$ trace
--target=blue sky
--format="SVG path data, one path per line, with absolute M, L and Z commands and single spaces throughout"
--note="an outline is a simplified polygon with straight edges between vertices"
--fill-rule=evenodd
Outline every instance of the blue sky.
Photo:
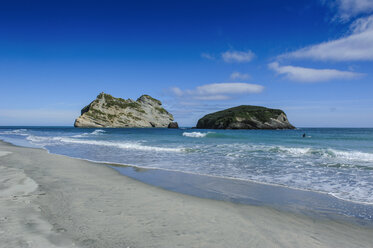
M 373 0 L 292 1 L 118 1 L 0 1 L 0 125 L 72 125 L 80 110 L 103 91 L 117 97 L 135 99 L 144 93 L 160 99 L 181 126 L 194 126 L 198 118 L 210 112 L 242 104 L 257 105 L 284 109 L 293 125 L 304 127 L 373 127 Z

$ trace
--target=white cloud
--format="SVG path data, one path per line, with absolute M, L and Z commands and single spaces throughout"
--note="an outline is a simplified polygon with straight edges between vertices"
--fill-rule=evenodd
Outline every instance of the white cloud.
M 279 58 L 311 59 L 315 60 L 330 61 L 369 61 L 373 60 L 373 16 L 361 18 L 354 22 L 350 27 L 352 33 L 345 37 L 338 39 L 311 46 L 286 54 L 280 55 Z
M 262 91 L 263 87 L 263 86 L 258 85 L 254 84 L 242 83 L 213 83 L 215 84 L 210 84 L 197 87 L 196 90 L 199 94 L 234 94 L 253 93 L 258 93 Z
M 174 87 L 170 89 L 173 94 L 180 97 L 181 96 L 185 93 L 181 90 L 181 89 L 177 87 Z
M 351 24 L 350 28 L 352 32 L 353 33 L 358 34 L 356 33 L 361 33 L 366 31 L 373 30 L 373 15 L 363 18 L 360 18 L 355 21 Z
M 209 60 L 215 60 L 215 57 L 212 55 L 208 53 L 203 53 L 202 52 L 201 57 Z
M 179 88 L 175 87 L 171 89 L 172 93 L 178 97 L 183 97 L 190 98 L 198 100 L 227 100 L 231 98 L 236 95 L 240 95 L 258 93 L 262 92 L 265 88 L 263 86 L 255 84 L 241 83 L 213 83 L 215 84 L 210 84 L 199 86 L 192 90 L 182 90 Z
M 238 72 L 234 72 L 230 75 L 230 79 L 234 80 L 238 79 L 245 80 L 250 78 L 250 75 L 248 74 Z
M 249 51 L 227 51 L 221 54 L 222 57 L 225 62 L 230 63 L 239 63 L 250 62 L 255 56 L 255 55 L 252 51 L 248 50 Z
M 328 81 L 334 79 L 352 79 L 357 78 L 363 75 L 363 74 L 346 71 L 342 71 L 333 69 L 317 69 L 300 67 L 292 66 L 280 66 L 278 62 L 274 62 L 269 64 L 269 68 L 273 70 L 279 74 L 283 74 L 289 79 L 293 81 L 304 82 L 308 83 Z
M 357 16 L 361 14 L 366 14 L 372 12 L 373 12 L 373 0 L 337 0 L 335 1 L 329 2 L 331 1 L 326 2 L 331 6 L 336 7 L 338 12 L 337 14 L 337 18 L 343 21 L 347 21 L 351 18 Z

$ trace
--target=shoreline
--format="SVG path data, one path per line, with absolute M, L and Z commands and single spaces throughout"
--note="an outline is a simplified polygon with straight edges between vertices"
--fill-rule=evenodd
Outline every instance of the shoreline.
M 253 181 L 214 176 L 204 175 L 171 170 L 157 169 L 127 165 L 108 163 L 103 164 L 116 170 L 123 175 L 137 180 L 141 182 L 167 190 L 197 197 L 216 200 L 248 205 L 264 206 L 291 213 L 307 215 L 313 218 L 327 218 L 336 220 L 340 220 L 373 227 L 373 206 L 370 204 L 363 204 L 341 199 L 329 194 L 310 190 L 297 189 L 280 185 L 262 183 Z
M 258 182 L 253 180 L 212 175 L 209 175 L 155 167 L 149 167 L 105 161 L 98 161 L 50 152 L 46 147 L 16 145 L 0 139 L 1 142 L 14 146 L 44 150 L 48 153 L 89 162 L 99 165 L 104 165 L 119 172 L 122 175 L 134 179 L 151 186 L 159 187 L 166 190 L 202 198 L 224 201 L 248 205 L 265 206 L 291 213 L 307 215 L 313 218 L 327 218 L 373 227 L 373 203 L 369 203 L 343 199 L 326 192 L 291 187 L 284 185 L 262 182 Z M 218 191 L 212 188 L 212 184 L 221 189 L 221 184 L 229 188 L 236 187 L 239 183 L 241 186 L 239 194 L 246 194 L 240 197 L 233 197 L 237 192 Z M 138 171 L 146 171 L 152 174 L 144 177 Z M 185 177 L 194 182 L 192 186 L 190 183 L 185 184 Z M 258 192 L 262 192 L 265 197 L 258 196 Z M 286 199 L 281 199 L 276 196 L 279 194 Z M 267 195 L 272 195 L 275 199 L 269 199 Z M 179 180 L 169 180 L 176 176 Z M 204 179 L 195 180 L 202 177 Z M 209 187 L 204 187 L 204 185 L 209 185 Z M 184 184 L 180 184 L 181 180 Z
M 87 139 L 77 140 L 72 141 L 68 138 L 64 140 L 65 136 L 57 137 L 56 148 L 42 142 L 38 145 L 34 144 L 34 140 L 37 144 L 39 138 L 48 140 L 50 137 L 38 134 L 32 134 L 33 128 L 25 126 L 23 127 L 7 127 L 15 130 L 5 132 L 4 134 L 9 134 L 13 133 L 22 137 L 20 139 L 12 137 L 3 137 L 2 139 L 10 142 L 15 145 L 25 147 L 35 147 L 45 149 L 50 152 L 56 154 L 66 155 L 66 156 L 98 163 L 117 163 L 120 165 L 128 165 L 141 168 L 179 172 L 196 175 L 202 175 L 208 177 L 226 178 L 232 180 L 240 180 L 246 182 L 250 182 L 278 187 L 282 187 L 298 190 L 315 192 L 321 194 L 326 194 L 337 199 L 355 204 L 373 206 L 373 201 L 369 189 L 365 190 L 364 183 L 367 183 L 370 187 L 370 179 L 365 177 L 362 172 L 356 176 L 361 176 L 365 181 L 361 182 L 361 186 L 359 191 L 355 193 L 350 193 L 355 191 L 354 185 L 349 183 L 349 177 L 337 176 L 344 173 L 335 173 L 335 168 L 339 169 L 343 172 L 346 168 L 351 169 L 349 176 L 353 178 L 355 177 L 354 170 L 359 169 L 367 169 L 371 170 L 371 166 L 369 164 L 365 166 L 359 166 L 360 161 L 365 164 L 366 160 L 360 160 L 353 162 L 358 164 L 357 166 L 347 163 L 346 165 L 337 161 L 334 167 L 333 161 L 325 161 L 320 164 L 312 162 L 310 167 L 307 161 L 298 161 L 298 164 L 309 173 L 314 173 L 323 172 L 321 176 L 324 176 L 319 182 L 316 175 L 314 183 L 307 183 L 308 179 L 311 178 L 313 182 L 313 177 L 303 177 L 298 183 L 297 177 L 296 179 L 287 180 L 287 174 L 281 174 L 283 170 L 281 161 L 272 165 L 280 172 L 280 177 L 272 176 L 276 174 L 274 173 L 265 174 L 262 178 L 252 171 L 251 175 L 245 175 L 245 171 L 243 171 L 243 176 L 227 171 L 220 173 L 209 173 L 202 167 L 208 168 L 211 165 L 215 169 L 213 163 L 209 164 L 205 164 L 201 161 L 204 166 L 197 166 L 197 170 L 193 169 L 179 169 L 168 165 L 164 166 L 165 162 L 169 162 L 166 157 L 153 163 L 153 161 L 148 161 L 145 163 L 141 163 L 141 156 L 140 158 L 140 162 L 136 159 L 125 158 L 125 156 L 116 156 L 124 151 L 115 151 L 117 148 L 122 149 L 121 142 L 106 142 L 105 140 L 101 143 L 101 139 L 91 141 L 91 138 Z M 367 154 L 359 152 L 359 150 L 348 150 L 333 148 L 326 148 L 322 147 L 318 148 L 298 146 L 292 147 L 275 144 L 273 147 L 276 153 L 285 154 L 290 157 L 294 156 L 292 149 L 294 148 L 295 152 L 295 156 L 305 157 L 305 158 L 311 154 L 317 154 L 321 152 L 321 157 L 329 157 L 337 158 L 341 152 L 342 158 L 352 156 L 353 158 L 361 156 L 371 156 L 372 154 L 367 153 Z M 69 149 L 69 145 L 75 145 L 80 144 L 84 145 L 83 152 L 90 145 L 96 146 L 97 145 L 99 154 L 101 149 L 109 148 L 113 150 L 113 156 L 102 154 L 95 156 L 87 150 L 85 154 L 75 153 L 76 149 Z M 107 132 L 114 128 L 108 128 L 96 129 L 90 133 L 88 131 L 78 135 L 74 135 L 75 128 L 63 127 L 38 127 L 34 130 L 46 128 L 47 133 L 51 129 L 66 128 L 73 132 L 67 137 L 74 138 L 82 138 L 86 136 L 93 137 L 96 135 Z M 163 147 L 159 147 L 156 145 L 141 145 L 140 149 L 137 146 L 133 147 L 131 142 L 124 142 L 125 149 L 128 148 L 128 154 L 134 153 L 135 154 L 145 151 L 149 151 L 153 149 L 156 151 L 164 149 Z M 175 149 L 183 150 L 186 155 L 189 148 L 179 147 Z M 326 176 L 329 179 L 334 178 L 338 183 L 334 185 L 333 180 L 325 180 Z M 190 168 L 193 168 L 193 164 L 189 164 L 190 160 L 186 160 Z M 330 177 L 326 173 L 338 175 L 335 177 Z M 254 163 L 254 168 L 262 165 Z M 64 145 L 58 143 L 58 139 L 61 139 L 61 141 Z M 254 148 L 261 150 L 263 145 L 259 145 L 259 148 Z M 200 161 L 196 161 L 194 164 L 199 165 Z M 269 147 L 270 151 L 272 146 L 267 146 L 265 150 Z M 182 165 L 184 160 L 178 162 Z M 224 165 L 219 164 L 222 169 Z M 229 158 L 229 154 L 224 156 Z M 151 160 L 151 156 L 146 159 Z M 235 170 L 235 165 L 231 169 Z M 345 154 L 343 153 L 353 153 L 351 154 Z M 107 159 L 99 159 L 104 157 Z M 369 161 L 373 158 L 369 157 Z M 292 165 L 288 168 L 292 169 Z M 283 168 L 287 170 L 287 166 Z M 206 170 L 210 172 L 210 168 Z M 302 171 L 297 169 L 294 171 Z M 267 157 L 270 158 L 271 154 Z M 134 128 L 128 128 L 132 130 Z M 81 149 L 79 146 L 77 149 Z
M 11 170 L 13 176 L 30 178 L 38 185 L 37 189 L 16 198 L 28 198 L 19 210 L 22 215 L 7 212 L 7 208 L 1 207 L 2 215 L 8 218 L 0 220 L 0 230 L 4 234 L 0 238 L 0 242 L 8 247 L 19 247 L 16 242 L 32 240 L 38 248 L 43 241 L 51 243 L 50 247 L 223 247 L 371 247 L 373 229 L 355 224 L 326 219 L 315 219 L 299 214 L 286 213 L 266 206 L 253 206 L 196 197 L 177 193 L 148 185 L 120 174 L 103 163 L 94 163 L 61 155 L 51 154 L 45 150 L 37 148 L 26 148 L 0 142 L 0 151 L 12 153 L 0 156 L 0 166 L 2 170 Z M 12 206 L 14 195 L 1 195 L 2 206 Z M 40 221 L 28 222 L 24 220 L 37 215 Z M 22 182 L 18 181 L 10 184 L 9 188 L 22 186 Z M 1 181 L 9 181 L 8 177 Z M 0 193 L 5 192 L 2 187 Z M 9 225 L 11 219 L 13 224 Z
M 189 172 L 173 169 L 159 168 L 161 167 L 146 166 L 134 165 L 134 164 L 105 161 L 101 161 L 67 155 L 50 152 L 47 148 L 38 146 L 34 146 L 27 144 L 22 145 L 16 144 L 0 139 L 0 142 L 15 146 L 27 148 L 40 149 L 47 151 L 50 154 L 54 154 L 84 161 L 86 161 L 98 164 L 102 164 L 106 165 L 110 167 L 131 167 L 137 169 L 149 170 L 158 171 L 162 171 L 174 173 L 179 173 L 210 178 L 224 179 L 238 181 L 255 184 L 268 186 L 275 187 L 279 187 L 291 190 L 299 191 L 310 192 L 334 198 L 340 201 L 351 203 L 353 204 L 369 206 L 373 207 L 373 202 L 368 202 L 356 201 L 342 198 L 335 195 L 331 193 L 309 189 L 306 189 L 288 186 L 287 185 L 265 182 L 256 181 L 251 179 L 247 179 L 225 176 L 214 175 L 202 174 L 193 172 Z M 97 129 L 96 127 L 91 129 Z M 104 127 L 99 129 L 105 129 Z M 129 176 L 124 174 L 122 175 Z M 373 220 L 373 214 L 372 217 Z

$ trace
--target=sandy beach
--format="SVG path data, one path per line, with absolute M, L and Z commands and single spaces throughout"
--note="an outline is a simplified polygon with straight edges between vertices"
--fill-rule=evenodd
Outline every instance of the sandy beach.
M 50 154 L 46 150 L 18 147 L 0 141 L 0 247 L 159 247 L 315 247 L 373 247 L 373 229 L 348 223 L 323 219 L 314 219 L 305 216 L 283 212 L 267 207 L 244 205 L 195 197 L 168 191 L 148 185 L 122 175 L 105 165 L 71 158 L 65 156 Z

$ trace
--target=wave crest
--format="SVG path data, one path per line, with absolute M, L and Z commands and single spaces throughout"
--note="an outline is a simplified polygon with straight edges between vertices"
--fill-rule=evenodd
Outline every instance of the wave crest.
M 80 138 L 87 137 L 93 135 L 100 135 L 105 133 L 106 131 L 101 129 L 97 129 L 90 133 L 84 133 L 71 136 L 75 138 Z
M 105 133 L 106 131 L 101 129 L 97 129 L 95 130 L 90 134 L 95 135 L 99 135 Z
M 60 143 L 80 144 L 87 145 L 104 146 L 109 147 L 113 147 L 121 149 L 134 150 L 152 151 L 161 152 L 182 152 L 186 149 L 182 148 L 170 148 L 166 147 L 148 146 L 133 142 L 119 142 L 107 141 L 97 140 L 77 139 L 65 137 L 47 137 L 35 136 L 31 135 L 25 139 L 43 146 L 48 145 L 54 145 Z
M 352 160 L 368 162 L 373 162 L 373 154 L 371 153 L 362 152 L 358 151 L 344 151 L 333 149 L 328 148 L 328 149 L 303 148 L 298 148 L 280 147 L 276 147 L 271 149 L 272 152 L 278 152 L 289 153 L 287 154 L 298 156 L 309 155 L 334 158 L 348 160 Z
M 15 135 L 26 136 L 29 134 L 25 133 L 29 130 L 25 129 L 15 129 L 17 130 L 12 130 L 0 132 L 0 134 L 9 135 Z
M 186 137 L 201 138 L 206 137 L 209 133 L 213 133 L 211 132 L 204 133 L 198 132 L 184 132 L 182 135 Z

